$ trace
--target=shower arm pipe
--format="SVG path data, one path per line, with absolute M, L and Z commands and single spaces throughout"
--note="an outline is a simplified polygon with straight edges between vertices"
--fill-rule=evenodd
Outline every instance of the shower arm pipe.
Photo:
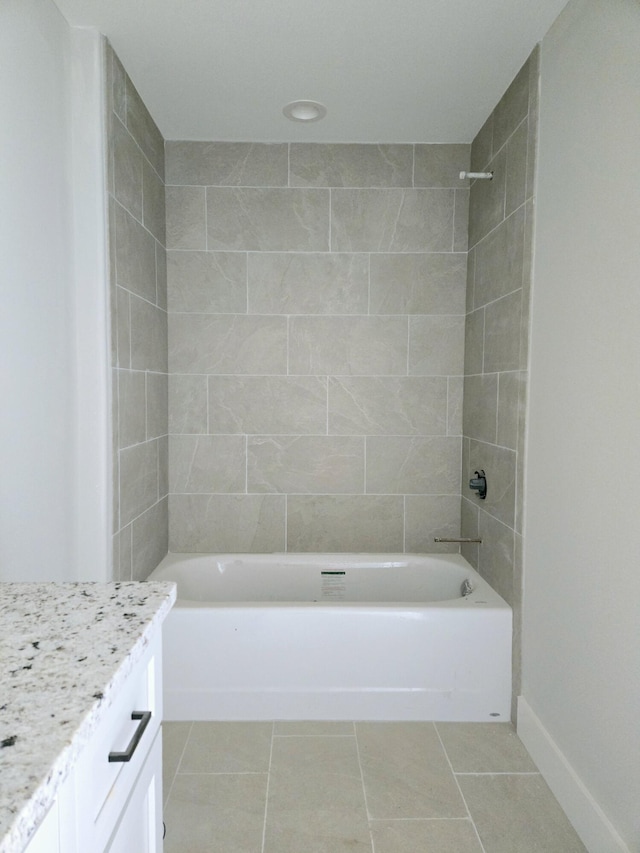
M 450 538 L 434 537 L 434 543 L 456 543 L 463 544 L 476 543 L 481 544 L 483 539 L 479 538 Z

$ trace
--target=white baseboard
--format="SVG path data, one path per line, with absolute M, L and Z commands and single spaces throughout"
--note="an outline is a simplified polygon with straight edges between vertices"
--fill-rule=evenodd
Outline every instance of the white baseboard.
M 521 695 L 518 700 L 517 733 L 587 849 L 591 853 L 631 853 L 630 848 L 624 842 L 539 719 Z

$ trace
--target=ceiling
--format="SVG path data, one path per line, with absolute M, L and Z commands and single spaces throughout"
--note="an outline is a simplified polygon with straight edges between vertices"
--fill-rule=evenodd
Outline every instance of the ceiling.
M 288 0 L 54 0 L 71 25 L 96 27 L 110 40 L 165 138 L 251 141 L 470 143 L 523 62 L 566 4 L 564 0 Z M 307 124 L 288 121 L 281 112 L 284 105 L 299 98 L 323 102 L 329 112 L 324 120 Z

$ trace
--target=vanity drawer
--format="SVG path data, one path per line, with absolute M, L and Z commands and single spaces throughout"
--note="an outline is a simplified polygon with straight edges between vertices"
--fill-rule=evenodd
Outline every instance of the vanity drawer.
M 86 784 L 77 790 L 76 801 L 78 820 L 78 848 L 98 852 L 105 849 L 119 815 L 127 801 L 160 726 L 162 711 L 161 638 L 158 637 L 131 673 L 79 759 L 76 778 L 86 780 Z M 132 719 L 137 711 L 150 716 L 137 743 L 136 738 L 146 720 Z M 128 760 L 109 761 L 110 754 L 127 752 L 131 753 Z

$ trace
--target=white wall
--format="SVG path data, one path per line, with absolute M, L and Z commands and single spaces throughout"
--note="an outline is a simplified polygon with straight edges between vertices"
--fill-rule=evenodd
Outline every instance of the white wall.
M 106 322 L 100 320 L 99 291 L 104 295 L 104 257 L 99 246 L 104 217 L 100 202 L 101 151 L 83 149 L 82 125 L 94 122 L 101 93 L 95 76 L 97 35 L 88 47 L 86 37 L 77 38 L 50 0 L 4 0 L 0 5 L 0 116 L 0 376 L 0 580 L 105 578 L 108 564 L 105 533 L 109 521 L 96 496 L 104 486 L 102 471 L 107 467 L 106 421 L 100 408 L 107 405 L 107 385 L 98 364 L 87 377 L 81 369 L 85 358 L 96 360 L 89 350 L 104 346 L 88 333 L 91 324 L 106 341 Z M 77 237 L 92 216 L 91 227 L 99 230 L 92 250 L 77 251 Z M 103 434 L 91 454 L 80 440 L 80 424 L 84 433 Z
M 636 0 L 572 0 L 542 43 L 540 127 L 531 350 L 531 372 L 526 505 L 523 683 L 519 728 L 591 851 L 640 850 L 640 477 L 640 6 Z

